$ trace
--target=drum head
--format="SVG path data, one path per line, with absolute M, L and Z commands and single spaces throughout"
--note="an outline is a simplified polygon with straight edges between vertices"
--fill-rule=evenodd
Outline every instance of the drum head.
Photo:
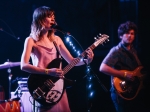
M 13 99 L 12 99 L 0 101 L 0 112 L 21 112 L 20 104 L 19 100 L 21 99 L 19 98 L 15 98 Z

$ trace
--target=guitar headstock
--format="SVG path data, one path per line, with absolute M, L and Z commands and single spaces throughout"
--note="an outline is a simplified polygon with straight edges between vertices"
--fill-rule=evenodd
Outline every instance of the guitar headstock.
M 105 34 L 100 34 L 96 37 L 94 37 L 95 41 L 94 43 L 95 47 L 101 44 L 106 43 L 106 41 L 109 41 L 108 37 L 109 39 L 109 36 Z

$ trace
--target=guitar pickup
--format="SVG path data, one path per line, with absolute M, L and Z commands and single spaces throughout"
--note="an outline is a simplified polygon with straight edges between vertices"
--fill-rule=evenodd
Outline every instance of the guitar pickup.
M 127 88 L 126 82 L 125 81 L 121 81 L 120 84 L 121 87 L 124 92 Z
M 44 84 L 44 85 L 50 89 L 55 86 L 53 82 L 49 79 L 45 81 Z

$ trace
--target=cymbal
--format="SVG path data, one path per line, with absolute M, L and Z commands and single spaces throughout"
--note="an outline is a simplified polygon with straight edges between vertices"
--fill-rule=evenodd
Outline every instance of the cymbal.
M 0 69 L 8 68 L 18 66 L 20 66 L 20 62 L 5 62 L 5 63 L 0 65 Z

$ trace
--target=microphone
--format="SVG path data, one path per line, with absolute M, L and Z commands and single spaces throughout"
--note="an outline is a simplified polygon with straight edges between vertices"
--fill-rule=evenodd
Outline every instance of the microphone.
M 65 31 L 59 26 L 58 25 L 56 22 L 51 26 L 51 28 L 61 32 L 62 33 L 66 35 L 69 35 L 70 33 Z
M 62 32 L 63 34 L 64 32 L 64 30 L 59 26 L 55 24 L 53 24 L 51 28 Z

